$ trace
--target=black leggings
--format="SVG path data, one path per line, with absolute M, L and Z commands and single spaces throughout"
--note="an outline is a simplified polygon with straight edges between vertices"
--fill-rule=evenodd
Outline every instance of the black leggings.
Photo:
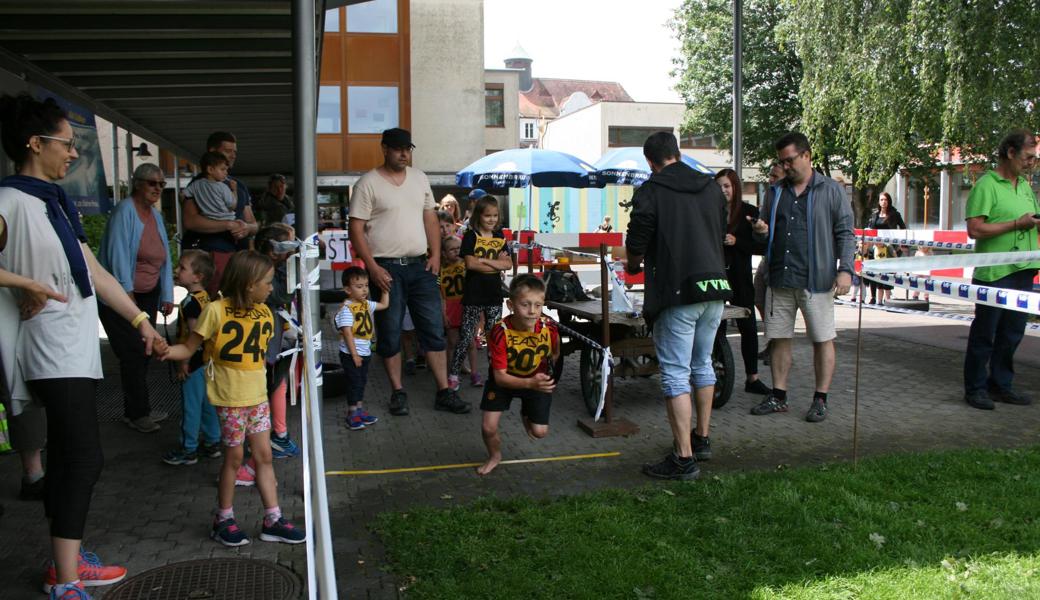
M 484 323 L 485 331 L 501 319 L 501 305 L 464 305 L 462 321 L 459 340 L 454 350 L 449 367 L 448 374 L 457 377 L 476 332 L 482 313 L 484 317 Z
M 147 380 L 150 357 L 146 355 L 140 333 L 124 318 L 107 306 L 99 302 L 99 316 L 108 336 L 111 348 L 119 359 L 121 380 L 124 397 L 124 417 L 134 420 L 151 414 L 149 391 Z M 150 321 L 155 325 L 159 302 L 160 291 L 158 286 L 149 293 L 134 293 L 135 302 L 140 309 L 148 314 Z
M 757 375 L 758 371 L 758 336 L 755 312 L 754 306 L 750 308 L 750 317 L 735 320 L 741 337 L 741 352 L 745 367 L 746 376 Z M 726 337 L 727 320 L 723 318 L 719 327 L 718 336 Z
M 51 520 L 51 536 L 76 540 L 82 539 L 94 486 L 100 476 L 104 461 L 101 446 L 96 407 L 96 380 L 85 378 L 31 380 L 28 385 L 34 396 L 42 402 L 46 410 L 48 442 L 45 487 L 45 514 Z

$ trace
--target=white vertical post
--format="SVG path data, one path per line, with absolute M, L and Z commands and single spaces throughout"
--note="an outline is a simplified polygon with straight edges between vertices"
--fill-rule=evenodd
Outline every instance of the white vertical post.
M 176 226 L 176 233 L 178 240 L 183 239 L 183 220 L 181 200 L 180 189 L 180 181 L 179 158 L 175 154 L 173 158 L 174 164 L 174 203 Z
M 950 229 L 951 187 L 950 164 L 952 159 L 951 152 L 949 147 L 944 147 L 942 151 L 942 165 L 940 173 L 939 216 L 938 229 Z
M 310 290 L 309 279 L 310 267 L 317 262 L 306 259 L 307 245 L 301 249 L 301 313 L 304 336 L 305 381 L 306 389 L 303 405 L 303 451 L 305 456 L 304 495 L 307 512 L 308 595 L 311 599 L 336 600 L 338 596 L 331 537 L 323 448 L 321 393 L 317 385 L 313 324 L 319 323 L 317 294 Z M 319 15 L 316 9 L 316 0 L 296 0 L 292 3 L 293 45 L 294 186 L 297 204 L 296 229 L 301 239 L 308 240 L 317 233 L 316 210 L 317 189 L 316 172 L 316 128 L 318 69 L 316 38 L 316 25 Z
M 113 200 L 113 204 L 117 204 L 121 198 L 119 183 L 120 161 L 119 157 L 118 128 L 115 123 L 111 123 L 112 151 L 112 168 L 113 178 L 112 185 L 113 191 L 112 196 Z
M 125 133 L 125 148 L 127 171 L 128 197 L 133 193 L 133 186 L 131 180 L 134 168 L 133 159 L 133 155 L 132 136 L 131 132 L 127 130 Z
M 895 203 L 896 209 L 904 215 L 904 219 L 909 218 L 908 215 L 906 203 L 906 188 L 907 184 L 906 179 L 901 170 L 897 170 L 896 177 L 896 196 Z

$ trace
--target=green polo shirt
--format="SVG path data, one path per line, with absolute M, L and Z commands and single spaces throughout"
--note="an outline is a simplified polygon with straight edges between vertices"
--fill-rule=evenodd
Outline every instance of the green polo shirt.
M 1040 213 L 1036 198 L 1027 179 L 1021 175 L 1018 179 L 1017 189 L 1012 187 L 1011 182 L 991 170 L 978 179 L 967 200 L 966 218 L 985 217 L 986 223 L 1000 223 L 1016 220 L 1026 213 Z M 975 253 L 991 253 L 1017 251 L 1034 251 L 1038 249 L 1038 237 L 1036 228 L 1025 231 L 1010 231 L 987 239 L 975 241 Z M 991 282 L 1021 270 L 1040 268 L 1040 261 L 1028 262 L 975 268 L 973 277 L 987 282 Z

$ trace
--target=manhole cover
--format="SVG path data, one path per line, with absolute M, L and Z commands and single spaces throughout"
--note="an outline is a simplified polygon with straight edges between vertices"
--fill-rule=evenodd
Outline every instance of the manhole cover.
M 294 600 L 300 597 L 301 589 L 300 581 L 292 571 L 274 563 L 251 559 L 214 558 L 175 563 L 147 571 L 126 580 L 104 594 L 105 600 Z

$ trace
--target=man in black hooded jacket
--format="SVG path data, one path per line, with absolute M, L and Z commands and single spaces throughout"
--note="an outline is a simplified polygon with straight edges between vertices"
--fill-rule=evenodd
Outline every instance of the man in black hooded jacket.
M 659 463 L 644 466 L 643 471 L 649 476 L 668 479 L 695 479 L 700 473 L 695 461 L 710 458 L 709 423 L 716 379 L 711 359 L 714 338 L 723 313 L 724 303 L 732 294 L 726 277 L 722 247 L 727 219 L 725 197 L 713 178 L 697 171 L 682 162 L 676 138 L 671 132 L 659 132 L 649 136 L 644 145 L 644 154 L 654 174 L 635 192 L 626 241 L 629 273 L 638 273 L 645 257 L 646 264 L 644 317 L 652 330 L 675 449 Z M 691 432 L 691 382 L 696 405 L 697 421 L 696 432 Z

